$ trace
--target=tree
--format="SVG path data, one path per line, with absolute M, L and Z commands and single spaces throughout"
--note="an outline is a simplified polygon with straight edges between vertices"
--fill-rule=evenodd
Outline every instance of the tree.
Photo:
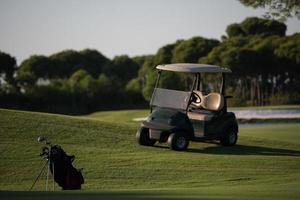
M 274 35 L 285 36 L 285 33 L 287 28 L 285 24 L 278 21 L 274 20 L 263 19 L 255 17 L 248 17 L 250 18 L 246 18 L 241 24 L 242 29 L 243 29 L 247 36 L 248 35 L 262 34 L 267 35 Z
M 54 54 L 49 57 L 53 62 L 54 66 L 56 69 L 56 74 L 54 74 L 55 78 L 67 78 L 82 67 L 86 65 L 84 65 L 84 60 L 80 53 L 76 51 L 72 50 L 65 50 Z
M 103 68 L 105 68 L 109 63 L 110 62 L 109 59 L 96 50 L 90 49 L 84 49 L 86 50 L 79 51 L 79 52 L 83 58 L 83 62 L 82 65 L 86 71 L 90 74 L 95 78 L 102 72 Z
M 100 74 L 97 80 L 97 86 L 101 92 L 106 93 L 111 93 L 109 92 L 114 93 L 111 91 L 115 90 L 112 80 L 106 75 L 103 73 L 101 74 Z
M 21 85 L 26 86 L 31 86 L 35 85 L 38 79 L 47 79 L 68 78 L 76 71 L 80 69 L 84 70 L 95 78 L 101 73 L 103 68 L 109 63 L 108 59 L 96 50 L 87 49 L 78 52 L 73 50 L 67 50 L 54 54 L 49 57 L 37 55 L 32 56 L 29 58 L 23 61 L 18 69 L 17 78 Z
M 127 83 L 125 90 L 128 92 L 137 93 L 141 93 L 142 89 L 141 84 L 139 78 L 135 78 L 131 80 Z
M 152 94 L 155 84 L 157 76 L 157 72 L 156 74 L 154 70 L 153 72 L 149 73 L 145 78 L 145 85 L 144 83 L 142 93 L 144 98 L 148 101 L 152 100 L 151 99 Z
M 269 10 L 263 15 L 267 18 L 271 18 L 276 19 L 282 21 L 286 21 L 287 18 L 295 16 L 299 19 L 300 19 L 300 1 L 298 0 L 239 0 L 243 5 L 248 6 L 255 8 L 265 8 Z
M 98 85 L 96 80 L 86 71 L 82 69 L 77 70 L 79 71 L 74 72 L 68 80 L 71 89 L 72 95 L 72 104 L 74 108 L 78 107 L 79 106 L 89 107 L 90 106 L 92 101 L 98 90 Z
M 141 80 L 139 78 L 135 78 L 131 80 L 127 83 L 125 90 L 127 98 L 128 97 L 127 99 L 130 99 L 132 103 L 136 105 L 137 104 L 143 103 L 145 100 L 142 94 L 142 90 L 143 90 L 141 86 Z
M 155 81 L 154 75 L 155 77 L 155 69 L 154 71 L 155 63 L 155 56 L 148 56 L 141 67 L 138 72 L 138 77 L 137 77 L 139 81 L 136 81 L 135 84 L 140 84 L 140 86 L 144 99 L 149 100 L 151 96 L 151 94 L 148 94 L 152 92 L 153 88 L 150 87 L 153 85 L 152 82 Z M 149 81 L 151 82 L 148 82 Z
M 31 87 L 37 83 L 38 79 L 48 79 L 53 76 L 53 73 L 56 73 L 51 61 L 45 56 L 34 55 L 23 61 L 17 71 L 17 76 L 16 78 L 19 83 L 24 87 Z
M 190 39 L 182 41 L 178 44 L 175 47 L 173 51 L 172 62 L 175 63 L 183 63 L 187 62 L 194 63 L 198 61 L 200 57 L 206 56 L 213 48 L 219 45 L 219 41 L 217 40 L 211 39 L 207 39 L 200 37 L 194 37 Z
M 159 49 L 156 54 L 154 59 L 155 65 L 162 64 L 167 64 L 171 63 L 173 55 L 173 51 L 176 46 L 180 44 L 182 40 L 179 40 L 175 43 L 169 44 L 164 46 L 160 48 Z
M 284 77 L 288 78 L 290 84 L 296 84 L 297 80 L 299 80 L 300 78 L 300 34 L 295 34 L 293 35 L 288 37 L 282 40 L 280 44 L 278 46 L 274 51 L 275 55 L 280 59 L 280 63 L 282 67 L 283 65 L 285 69 L 284 73 L 282 73 L 282 77 Z M 280 69 L 278 71 L 283 69 L 278 68 Z
M 143 56 L 138 56 L 132 57 L 132 59 L 139 67 L 140 68 L 141 68 L 148 58 L 152 56 L 153 55 L 141 55 Z
M 69 80 L 71 87 L 75 89 L 76 88 L 84 88 L 87 84 L 83 81 L 85 81 L 91 78 L 91 77 L 88 72 L 82 69 L 79 70 L 75 72 L 70 76 Z M 82 85 L 83 87 L 81 87 Z
M 297 81 L 299 78 L 299 72 L 300 66 L 297 60 L 300 54 L 299 43 L 299 36 L 295 35 L 287 37 L 281 37 L 277 35 L 272 35 L 267 37 L 264 35 L 251 35 L 244 37 L 238 36 L 227 39 L 221 44 L 215 48 L 205 57 L 200 59 L 199 61 L 231 68 L 234 73 L 231 75 L 231 79 L 228 80 L 229 86 L 229 90 L 245 102 L 251 105 L 264 105 L 275 101 L 271 101 L 272 97 L 276 97 L 276 102 L 282 102 L 277 97 L 279 92 L 284 91 L 290 93 L 289 98 L 290 102 L 294 102 L 298 95 L 294 95 L 294 91 L 298 91 Z M 287 102 L 286 98 L 283 102 Z
M 54 76 L 52 77 L 59 78 L 66 78 L 68 77 L 76 71 L 80 69 L 84 69 L 86 71 L 95 78 L 101 73 L 104 67 L 109 64 L 109 60 L 104 56 L 102 54 L 95 50 L 86 49 L 82 51 L 67 50 L 54 54 L 49 57 L 53 63 L 53 68 L 54 66 L 56 73 L 52 75 Z
M 227 32 L 228 37 L 241 36 L 247 35 L 246 34 L 240 24 L 236 23 L 234 23 L 229 25 L 228 25 L 226 29 L 226 34 Z
M 240 23 L 236 23 L 228 25 L 226 29 L 226 32 L 229 38 L 232 37 L 239 36 L 260 35 L 268 36 L 271 35 L 285 36 L 285 33 L 287 28 L 285 24 L 281 22 L 273 20 L 265 19 L 254 17 L 248 17 Z
M 283 43 L 281 43 L 279 47 L 275 50 L 275 54 L 279 56 L 280 57 L 284 57 L 289 59 L 299 66 L 300 64 L 300 34 L 298 33 L 288 37 Z
M 121 55 L 123 56 L 117 56 L 112 60 L 111 65 L 107 66 L 105 70 L 104 71 L 107 75 L 115 79 L 115 81 L 119 82 L 120 83 L 125 87 L 126 82 L 127 82 L 131 79 L 137 76 L 138 71 L 139 67 L 137 63 L 135 62 L 130 58 L 126 55 Z
M 16 69 L 16 59 L 8 54 L 0 51 L 0 77 L 1 77 L 9 84 L 14 84 L 14 78 L 13 76 Z M 1 80 L 0 82 L 1 84 Z

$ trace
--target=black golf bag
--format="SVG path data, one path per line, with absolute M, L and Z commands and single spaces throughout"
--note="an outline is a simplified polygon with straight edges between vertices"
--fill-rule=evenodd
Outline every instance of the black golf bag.
M 76 156 L 71 156 L 67 155 L 63 149 L 58 145 L 55 145 L 51 147 L 51 151 L 49 155 L 50 166 L 50 170 L 53 176 L 54 173 L 54 179 L 56 183 L 64 189 L 62 190 L 68 190 L 81 189 L 81 185 L 82 183 L 83 185 L 84 181 L 81 171 L 73 167 L 72 162 L 74 161 L 75 157 Z M 54 170 L 53 168 L 54 165 Z

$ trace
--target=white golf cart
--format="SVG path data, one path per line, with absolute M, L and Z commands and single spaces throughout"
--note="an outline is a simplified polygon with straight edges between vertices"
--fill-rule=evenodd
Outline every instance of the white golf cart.
M 199 64 L 181 63 L 177 64 L 158 65 L 156 68 L 158 71 L 158 76 L 150 104 L 151 112 L 146 121 L 142 122 L 141 127 L 137 132 L 136 136 L 137 142 L 141 145 L 152 146 L 157 142 L 168 142 L 169 146 L 172 150 L 186 150 L 190 141 L 197 141 L 218 140 L 222 145 L 229 146 L 236 144 L 238 136 L 238 124 L 234 113 L 227 111 L 227 99 L 232 96 L 225 96 L 225 74 L 231 73 L 230 69 L 204 64 Z M 182 91 L 166 89 L 158 87 L 161 74 L 164 71 L 178 72 L 185 73 L 190 73 L 194 74 L 194 80 L 190 91 Z M 202 73 L 221 73 L 222 77 L 221 84 L 219 92 L 206 93 L 202 91 L 201 76 Z

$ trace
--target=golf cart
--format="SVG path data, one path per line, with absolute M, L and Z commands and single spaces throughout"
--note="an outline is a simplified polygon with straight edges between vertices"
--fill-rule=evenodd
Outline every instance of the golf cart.
M 235 114 L 231 112 L 227 112 L 227 99 L 232 96 L 225 96 L 225 74 L 232 73 L 230 69 L 204 64 L 197 64 L 182 63 L 178 64 L 157 65 L 156 69 L 158 70 L 158 76 L 150 103 L 151 112 L 147 119 L 143 121 L 140 128 L 136 134 L 137 142 L 141 145 L 152 146 L 157 142 L 167 142 L 171 150 L 186 150 L 190 141 L 218 141 L 225 146 L 231 146 L 236 144 L 238 136 L 238 126 Z M 194 74 L 194 80 L 192 85 L 190 91 L 182 91 L 160 88 L 158 87 L 160 78 L 162 71 L 167 71 Z M 222 79 L 219 92 L 205 93 L 202 89 L 201 73 L 221 73 Z

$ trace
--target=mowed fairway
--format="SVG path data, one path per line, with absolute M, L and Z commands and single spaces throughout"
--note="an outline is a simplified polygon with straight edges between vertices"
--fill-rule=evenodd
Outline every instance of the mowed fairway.
M 20 199 L 26 197 L 30 199 L 114 199 L 147 199 L 151 198 L 160 199 L 294 199 L 300 199 L 300 123 L 277 124 L 252 128 L 244 128 L 240 129 L 238 145 L 233 147 L 221 147 L 216 144 L 200 143 L 192 143 L 187 152 L 180 152 L 170 151 L 165 144 L 158 144 L 154 147 L 145 147 L 137 145 L 135 141 L 135 133 L 139 124 L 130 120 L 134 117 L 145 117 L 145 111 L 117 111 L 94 114 L 90 116 L 78 117 L 17 111 L 0 109 L 0 190 L 0 199 Z M 44 162 L 38 155 L 42 146 L 37 140 L 38 135 L 46 135 L 55 144 L 61 145 L 68 154 L 74 154 L 76 158 L 74 164 L 76 168 L 84 168 L 83 173 L 86 181 L 82 191 L 46 193 L 36 192 L 7 192 L 19 190 L 24 191 L 28 190 L 39 172 Z M 44 191 L 45 181 L 45 175 L 42 180 L 38 182 L 34 190 Z M 56 185 L 56 190 L 60 189 Z

